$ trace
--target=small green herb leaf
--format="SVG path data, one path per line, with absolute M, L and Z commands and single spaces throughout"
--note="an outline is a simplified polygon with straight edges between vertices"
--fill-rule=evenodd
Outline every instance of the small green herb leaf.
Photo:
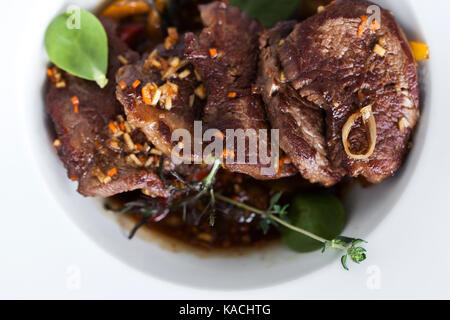
M 349 269 L 347 265 L 347 257 L 348 257 L 347 255 L 343 255 L 341 258 L 341 263 L 344 269 L 348 271 L 349 271 Z
M 326 239 L 333 239 L 341 233 L 345 225 L 345 215 L 343 207 L 340 201 L 335 196 L 327 194 L 306 194 L 297 196 L 292 201 L 288 214 L 291 224 L 299 228 L 306 230 Z M 281 230 L 283 242 L 290 248 L 298 252 L 310 252 L 323 248 L 324 244 L 318 241 L 283 226 Z M 327 247 L 331 246 L 328 243 Z
M 283 193 L 284 192 L 279 192 L 277 193 L 270 199 L 269 210 L 270 211 L 276 206 L 280 199 Z
M 357 263 L 358 264 L 366 260 L 366 251 L 364 248 L 360 247 L 352 247 L 348 249 L 348 254 L 353 262 Z
M 358 245 L 361 244 L 368 243 L 364 240 L 360 239 L 357 239 L 352 241 L 352 245 L 353 247 Z
M 355 241 L 357 241 L 353 238 L 342 236 L 337 236 L 333 241 L 344 246 L 349 245 L 353 242 Z
M 277 23 L 277 22 L 290 19 L 295 11 L 298 7 L 300 2 L 299 0 L 236 0 L 230 0 L 230 4 L 238 7 L 249 15 L 249 16 L 258 20 L 266 27 L 271 27 Z
M 48 56 L 53 63 L 60 68 L 78 77 L 89 80 L 96 81 L 101 88 L 105 87 L 108 81 L 106 75 L 108 60 L 108 41 L 106 33 L 100 21 L 92 14 L 81 9 L 74 9 L 58 16 L 51 22 L 46 31 L 45 38 L 45 45 Z
M 269 230 L 269 224 L 267 220 L 268 219 L 264 219 L 260 221 L 260 226 L 262 230 L 264 235 L 268 235 L 267 234 Z

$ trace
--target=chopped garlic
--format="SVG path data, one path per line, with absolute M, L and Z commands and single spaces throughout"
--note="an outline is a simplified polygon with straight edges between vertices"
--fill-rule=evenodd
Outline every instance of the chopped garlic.
M 191 74 L 190 70 L 186 69 L 177 76 L 181 79 L 183 79 L 187 77 Z
M 199 98 L 203 100 L 206 99 L 206 90 L 204 86 L 205 85 L 201 85 L 199 86 L 195 89 L 195 93 Z
M 373 50 L 376 54 L 382 57 L 385 55 L 386 51 L 386 49 L 385 49 L 378 44 L 376 44 Z

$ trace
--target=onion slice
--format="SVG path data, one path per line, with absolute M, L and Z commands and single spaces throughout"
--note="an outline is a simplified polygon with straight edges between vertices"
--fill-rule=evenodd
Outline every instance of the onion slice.
M 342 139 L 345 151 L 349 157 L 358 160 L 363 160 L 369 158 L 373 153 L 375 149 L 376 145 L 377 134 L 376 127 L 376 121 L 372 110 L 372 106 L 368 105 L 350 116 L 347 121 L 343 127 L 342 132 Z M 369 147 L 365 154 L 354 154 L 350 151 L 350 147 L 348 139 L 350 133 L 355 122 L 359 117 L 361 117 L 368 133 Z

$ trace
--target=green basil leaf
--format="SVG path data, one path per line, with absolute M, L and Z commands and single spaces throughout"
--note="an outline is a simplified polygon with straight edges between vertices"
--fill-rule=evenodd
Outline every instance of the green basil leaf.
M 304 194 L 296 196 L 292 201 L 288 214 L 291 224 L 298 227 L 313 233 L 328 240 L 333 239 L 339 235 L 343 230 L 345 226 L 345 214 L 344 209 L 339 199 L 331 194 Z M 281 226 L 281 231 L 283 242 L 290 248 L 298 252 L 310 252 L 323 248 L 323 244 L 318 241 Z
M 45 45 L 48 56 L 53 63 L 60 68 L 78 77 L 89 80 L 96 81 L 101 88 L 105 87 L 108 81 L 106 76 L 108 61 L 108 41 L 106 33 L 100 21 L 92 14 L 84 10 L 76 8 L 58 16 L 51 22 L 46 31 L 45 38 Z
M 277 22 L 290 19 L 300 4 L 300 0 L 230 0 L 230 4 L 238 7 L 249 15 L 249 16 L 258 20 L 266 27 L 270 27 L 274 26 Z

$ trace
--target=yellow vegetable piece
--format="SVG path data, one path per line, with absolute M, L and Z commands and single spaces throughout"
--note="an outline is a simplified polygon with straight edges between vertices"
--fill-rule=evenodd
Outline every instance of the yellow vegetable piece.
M 102 12 L 102 16 L 104 16 L 115 19 L 122 19 L 129 16 L 143 14 L 147 13 L 151 7 L 148 3 L 144 1 L 128 0 L 117 0 L 109 6 Z
M 412 41 L 410 43 L 413 53 L 414 56 L 417 62 L 422 60 L 429 59 L 429 48 L 426 44 Z

